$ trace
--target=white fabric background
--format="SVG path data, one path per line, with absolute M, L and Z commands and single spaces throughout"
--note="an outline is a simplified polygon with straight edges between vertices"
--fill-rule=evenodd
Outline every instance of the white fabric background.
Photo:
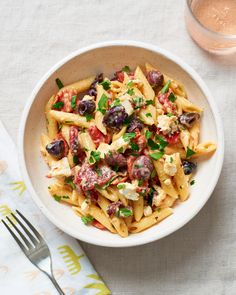
M 50 0 L 21 1 L 17 0 L 0 0 L 0 7 L 0 117 L 7 127 L 11 135 L 16 139 L 20 116 L 26 100 L 39 78 L 54 64 L 69 53 L 83 46 L 100 41 L 119 39 L 131 39 L 149 42 L 169 50 L 178 55 L 193 67 L 205 80 L 217 102 L 223 119 L 226 138 L 226 149 L 224 166 L 221 177 L 213 195 L 204 208 L 194 219 L 183 228 L 165 239 L 143 246 L 125 249 L 109 249 L 81 243 L 97 270 L 111 289 L 114 294 L 146 294 L 205 295 L 212 294 L 217 295 L 236 294 L 236 207 L 235 193 L 236 157 L 234 153 L 236 142 L 235 124 L 236 120 L 236 57 L 215 57 L 204 52 L 193 43 L 186 31 L 184 24 L 184 0 L 178 0 L 89 0 Z

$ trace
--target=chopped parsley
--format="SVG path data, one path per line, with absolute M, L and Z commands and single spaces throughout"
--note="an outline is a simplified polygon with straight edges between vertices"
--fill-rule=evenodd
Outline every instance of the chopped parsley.
M 65 178 L 65 183 L 70 186 L 73 190 L 77 188 L 76 187 L 74 183 L 73 182 L 72 177 L 69 177 Z
M 132 150 L 135 151 L 139 151 L 139 146 L 135 143 L 131 142 L 130 145 Z
M 131 139 L 135 137 L 136 135 L 136 133 L 135 132 L 131 132 L 129 133 L 125 133 L 123 136 L 124 141 L 127 142 Z
M 164 138 L 159 135 L 157 135 L 156 138 L 157 141 L 158 139 L 159 143 L 159 147 L 160 151 L 164 151 L 165 147 L 169 144 L 168 143 Z
M 122 189 L 125 188 L 125 184 L 118 184 L 117 187 L 118 189 Z
M 119 169 L 119 165 L 114 165 L 112 168 L 113 171 L 117 172 Z
M 85 115 L 86 119 L 87 123 L 88 122 L 92 120 L 93 119 L 93 115 L 91 114 L 87 114 Z
M 71 107 L 74 111 L 76 107 L 76 101 L 77 97 L 75 94 L 73 97 L 72 95 L 71 102 Z
M 150 157 L 155 160 L 159 160 L 164 154 L 164 152 L 160 151 L 161 152 L 157 152 L 150 154 Z
M 127 117 L 124 121 L 123 124 L 125 125 L 129 125 L 131 122 L 133 118 L 132 114 L 131 116 Z
M 152 150 L 156 150 L 160 148 L 160 145 L 156 143 L 151 139 L 149 137 L 148 141 L 148 145 L 151 149 Z
M 81 219 L 84 224 L 87 225 L 93 221 L 95 219 L 91 216 L 82 216 Z
M 70 121 L 66 120 L 65 122 L 66 124 L 70 124 L 74 122 L 72 121 Z
M 175 95 L 171 92 L 168 97 L 168 98 L 172 103 L 177 99 Z
M 152 117 L 152 114 L 150 113 L 146 113 L 145 116 L 148 117 Z
M 91 151 L 89 161 L 89 163 L 93 164 L 94 163 L 99 161 L 100 159 L 100 155 L 102 154 L 98 151 Z
M 154 169 L 151 174 L 151 179 L 153 179 L 157 174 L 155 169 Z
M 118 177 L 118 175 L 113 176 L 110 180 L 109 180 L 102 186 L 100 186 L 96 185 L 97 188 L 100 189 L 104 190 L 105 189 L 109 186 L 110 186 L 114 179 Z
M 109 90 L 110 88 L 110 84 L 112 83 L 108 80 L 106 80 L 100 83 L 100 85 L 102 85 L 104 90 Z
M 195 180 L 192 180 L 190 183 L 191 186 L 195 184 Z
M 138 181 L 138 186 L 141 187 L 142 186 L 144 181 L 141 179 L 139 180 Z
M 120 208 L 116 214 L 118 217 L 128 217 L 133 215 L 133 214 L 132 210 L 131 210 L 127 208 Z
M 175 115 L 172 113 L 167 113 L 166 116 L 171 117 Z
M 111 107 L 117 106 L 121 105 L 120 99 L 118 98 L 116 99 L 115 99 L 113 103 L 112 102 Z
M 127 90 L 127 94 L 131 95 L 130 96 L 134 95 L 134 90 L 135 89 L 131 88 Z
M 173 157 L 170 157 L 170 163 L 173 163 Z
M 73 158 L 73 162 L 76 166 L 78 164 L 79 160 L 77 155 L 74 155 Z
M 153 100 L 147 100 L 146 103 L 146 105 L 152 105 L 153 104 Z
M 123 147 L 121 147 L 116 151 L 119 153 L 123 153 L 124 151 Z
M 135 105 L 134 110 L 135 108 L 135 110 L 140 108 L 141 107 L 143 102 L 143 98 L 141 97 L 135 96 L 137 97 L 133 98 L 133 102 Z
M 171 82 L 169 79 L 161 90 L 161 93 L 164 94 L 167 92 L 171 83 Z
M 59 102 L 54 103 L 52 107 L 54 109 L 59 109 L 63 108 L 64 104 L 65 103 L 61 101 L 57 101 Z
M 148 130 L 146 130 L 145 135 L 146 139 L 152 138 L 151 137 L 153 133 Z
M 60 79 L 58 78 L 57 77 L 55 81 L 59 89 L 63 88 L 64 86 Z
M 132 82 L 134 81 L 129 81 L 127 84 L 128 87 L 132 87 L 134 83 Z
M 129 67 L 130 66 L 125 65 L 127 66 L 125 66 L 122 68 L 122 72 L 130 73 L 131 71 Z
M 62 129 L 63 125 L 62 123 L 58 123 L 58 127 L 59 131 Z
M 104 94 L 103 93 L 98 103 L 98 111 L 99 111 L 103 114 L 105 114 L 106 110 L 106 104 L 108 100 L 108 97 Z
M 188 158 L 195 154 L 197 153 L 195 152 L 191 149 L 188 147 L 187 146 L 186 157 L 187 158 Z
M 63 199 L 69 199 L 69 196 L 64 195 L 66 196 L 61 196 L 54 194 L 53 197 L 55 201 L 60 202 L 62 198 Z

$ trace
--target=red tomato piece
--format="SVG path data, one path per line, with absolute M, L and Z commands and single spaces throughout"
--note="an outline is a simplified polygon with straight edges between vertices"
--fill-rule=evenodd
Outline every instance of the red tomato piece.
M 169 135 L 163 135 L 168 142 L 168 143 L 173 145 L 179 143 L 180 141 L 180 133 L 178 132 L 173 133 L 175 134 Z
M 111 139 L 111 135 L 110 134 L 105 136 L 96 126 L 91 126 L 88 130 L 91 137 L 96 147 L 97 148 L 101 142 L 109 143 Z
M 119 82 L 123 82 L 124 80 L 124 72 L 120 71 L 117 71 L 116 74 L 117 79 Z
M 106 230 L 106 227 L 102 225 L 99 221 L 95 220 L 92 222 L 92 224 L 93 226 L 101 230 Z
M 162 94 L 160 91 L 158 94 L 158 98 L 159 102 L 163 105 L 163 110 L 164 108 L 165 113 L 171 113 L 176 114 L 176 108 L 175 104 L 174 104 L 170 101 L 168 97 L 169 97 L 170 93 L 172 93 L 172 91 L 169 87 L 169 89 L 166 93 Z
M 144 149 L 146 147 L 147 143 L 145 136 L 140 133 L 139 129 L 136 128 L 135 131 L 136 135 L 134 139 L 131 141 L 137 144 L 139 148 L 139 151 L 136 153 L 141 153 Z

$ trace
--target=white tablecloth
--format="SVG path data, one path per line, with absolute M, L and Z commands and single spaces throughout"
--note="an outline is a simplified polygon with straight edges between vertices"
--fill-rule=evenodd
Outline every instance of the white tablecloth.
M 116 39 L 131 39 L 149 42 L 169 50 L 178 55 L 193 67 L 205 80 L 217 102 L 224 122 L 226 142 L 225 161 L 221 177 L 213 195 L 204 208 L 192 221 L 179 231 L 164 239 L 144 246 L 125 249 L 110 249 L 81 243 L 89 257 L 114 294 L 140 294 L 211 295 L 236 294 L 236 203 L 235 194 L 236 156 L 234 152 L 236 143 L 236 57 L 215 57 L 204 52 L 193 43 L 186 31 L 184 24 L 184 1 L 180 0 L 89 0 L 75 0 L 71 1 L 61 0 L 21 0 L 0 0 L 0 90 L 0 117 L 15 140 L 21 113 L 26 100 L 37 81 L 48 69 L 64 56 L 81 47 L 95 42 Z

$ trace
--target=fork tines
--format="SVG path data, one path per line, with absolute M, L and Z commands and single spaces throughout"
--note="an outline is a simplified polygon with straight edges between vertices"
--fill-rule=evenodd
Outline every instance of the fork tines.
M 37 247 L 40 243 L 44 242 L 43 238 L 42 237 L 31 223 L 17 210 L 16 211 L 16 212 L 21 218 L 33 233 L 33 235 L 26 227 L 17 216 L 16 214 L 12 213 L 11 212 L 11 216 L 6 216 L 7 221 L 8 221 L 11 226 L 8 225 L 2 218 L 2 222 L 8 230 L 20 247 L 25 253 Z M 12 217 L 15 219 L 20 226 L 20 228 L 12 221 Z M 17 233 L 18 233 L 19 237 L 18 237 L 15 233 L 11 228 L 12 226 Z M 21 237 L 22 241 L 18 238 Z M 23 241 L 24 243 L 21 242 Z

